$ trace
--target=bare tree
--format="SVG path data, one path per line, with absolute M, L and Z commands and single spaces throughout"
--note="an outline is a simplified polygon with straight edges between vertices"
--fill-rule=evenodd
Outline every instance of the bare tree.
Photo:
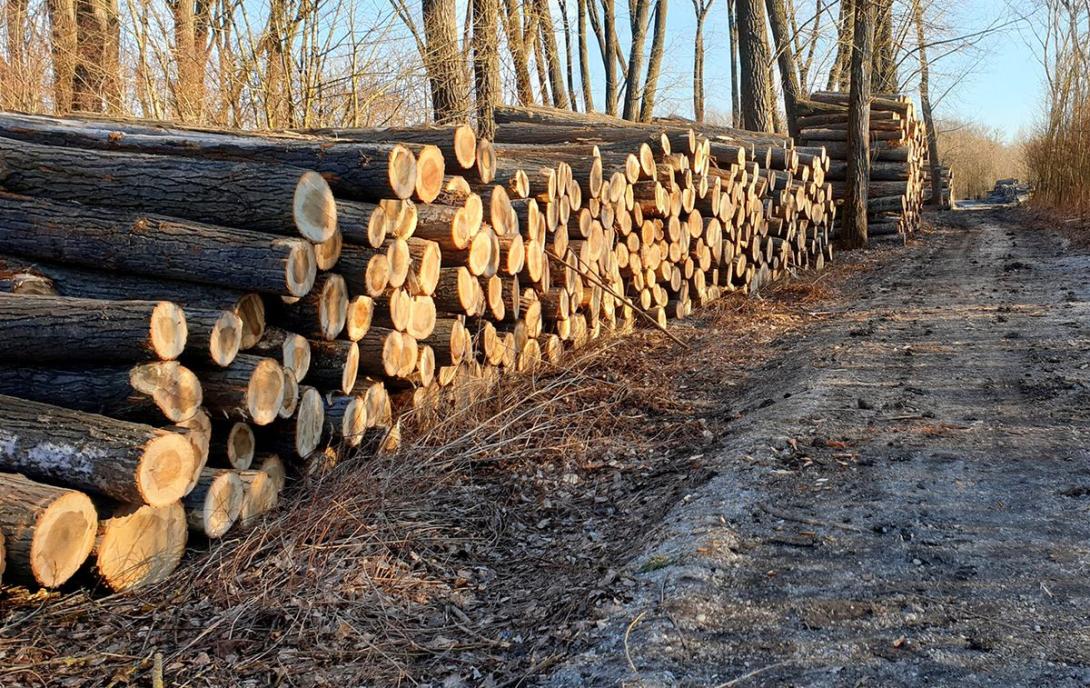
M 840 243 L 847 249 L 865 247 L 868 241 L 868 193 L 870 170 L 869 147 L 869 110 L 871 94 L 872 38 L 874 27 L 874 11 L 872 3 L 867 0 L 857 0 L 854 9 L 853 47 L 851 57 L 851 78 L 849 99 L 847 187 Z
M 942 176 L 941 172 L 942 164 L 939 156 L 938 141 L 938 134 L 933 116 L 930 98 L 930 71 L 926 47 L 924 24 L 924 15 L 921 0 L 913 0 L 913 11 L 916 33 L 918 54 L 920 66 L 919 91 L 922 111 L 927 132 L 927 138 L 931 175 L 932 194 L 931 199 L 932 204 L 942 204 Z
M 639 120 L 640 94 L 640 81 L 643 70 L 644 52 L 651 5 L 651 0 L 630 0 L 630 14 L 631 42 L 627 72 L 628 76 L 622 117 L 627 120 Z
M 565 72 L 568 95 L 572 110 L 578 110 L 578 100 L 576 94 L 574 83 L 574 75 L 573 44 L 567 8 L 567 4 L 568 0 L 559 0 L 558 4 L 561 14 L 565 45 Z
M 516 94 L 521 105 L 529 105 L 534 103 L 529 71 L 529 56 L 523 29 L 523 24 L 516 0 L 504 0 L 504 12 L 501 16 L 506 34 L 508 48 L 512 57 L 516 81 Z
M 424 61 L 432 93 L 433 118 L 437 122 L 464 121 L 469 109 L 464 67 L 458 44 L 458 30 L 457 7 L 455 0 L 422 0 L 423 21 L 426 49 Z
M 692 0 L 696 17 L 696 27 L 694 39 L 694 59 L 693 92 L 694 118 L 698 122 L 703 122 L 705 101 L 704 96 L 704 67 L 705 51 L 703 33 L 706 19 L 715 0 Z M 733 47 L 732 49 L 732 62 L 733 60 Z
M 738 28 L 736 6 L 737 0 L 726 0 L 730 48 L 730 69 L 732 105 L 732 126 L 737 127 L 742 127 L 742 119 L 739 78 L 739 59 Z
M 28 36 L 28 0 L 6 0 L 5 13 L 7 48 L 7 65 L 0 61 L 0 66 L 6 67 L 4 83 L 0 85 L 0 103 L 5 107 L 19 109 L 30 109 L 31 99 L 31 85 L 28 70 L 27 40 Z
M 854 31 L 854 0 L 840 0 L 840 5 L 837 30 L 837 46 L 836 55 L 831 66 L 827 83 L 827 90 L 844 91 L 849 81 L 850 60 L 853 43 Z
M 534 0 L 536 7 L 536 15 L 541 34 L 553 104 L 557 108 L 566 109 L 570 106 L 559 60 L 558 48 L 555 35 L 555 31 L 550 10 L 548 0 Z
M 173 87 L 176 115 L 183 121 L 193 120 L 198 121 L 203 118 L 205 93 L 205 69 L 210 52 L 209 33 L 211 18 L 211 5 L 209 0 L 173 0 L 170 5 L 174 23 L 174 57 L 177 79 Z
M 73 77 L 72 107 L 81 111 L 119 113 L 121 109 L 120 76 L 120 26 L 117 6 L 115 0 L 76 0 L 75 6 L 76 42 L 75 50 L 76 60 Z
M 497 28 L 496 24 L 499 12 L 499 4 L 497 0 L 472 0 L 473 20 L 473 63 L 477 128 L 480 135 L 490 138 L 494 135 L 495 130 L 494 109 L 499 99 L 501 86 L 500 81 Z
M 666 30 L 668 11 L 668 0 L 657 0 L 655 12 L 655 25 L 646 80 L 644 86 L 639 120 L 646 122 L 650 122 L 653 116 L 654 105 L 658 88 L 658 82 L 661 72 L 661 67 L 666 39 Z
M 584 111 L 589 112 L 594 110 L 591 79 L 590 75 L 589 54 L 587 43 L 587 20 L 588 0 L 577 0 L 577 28 L 581 86 L 584 104 Z
M 893 27 L 893 0 L 867 0 L 873 2 L 877 1 L 877 12 L 875 24 L 873 43 L 873 64 L 871 78 L 873 90 L 880 93 L 891 93 L 898 90 L 898 84 L 895 61 L 895 45 Z
M 740 91 L 742 127 L 754 131 L 772 131 L 774 125 L 771 98 L 771 88 L 769 66 L 771 64 L 763 0 L 736 0 L 736 7 L 740 64 Z
M 775 42 L 788 131 L 792 137 L 798 137 L 797 114 L 797 104 L 804 96 L 801 90 L 795 55 L 792 45 L 791 28 L 788 24 L 788 15 L 783 0 L 766 0 L 772 35 Z

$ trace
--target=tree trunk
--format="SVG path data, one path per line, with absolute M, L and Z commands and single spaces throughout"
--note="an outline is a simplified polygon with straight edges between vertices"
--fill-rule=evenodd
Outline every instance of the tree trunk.
M 635 10 L 630 17 L 631 39 L 627 72 L 628 76 L 625 94 L 625 99 L 622 117 L 627 120 L 639 121 L 640 117 L 639 109 L 641 100 L 641 77 L 643 73 L 644 50 L 651 6 L 651 0 L 635 0 Z
M 0 193 L 0 242 L 7 250 L 20 255 L 109 270 L 209 283 L 233 289 L 283 295 L 303 296 L 310 291 L 316 277 L 315 258 L 310 244 L 300 239 L 281 239 L 258 233 L 109 209 L 58 203 Z
M 537 7 L 538 24 L 541 35 L 547 66 L 553 105 L 558 108 L 565 109 L 570 107 L 559 59 L 559 55 L 554 26 L 548 0 L 535 0 Z
M 6 534 L 2 542 L 8 565 L 7 574 L 49 588 L 58 587 L 74 575 L 93 550 L 98 523 L 98 517 L 92 501 L 83 493 L 36 482 L 18 474 L 0 473 L 0 532 Z
M 0 469 L 24 474 L 30 477 L 108 496 L 122 501 L 160 506 L 178 501 L 187 490 L 198 461 L 194 447 L 182 435 L 148 426 L 0 395 Z
M 666 23 L 668 11 L 668 0 L 657 0 L 655 15 L 655 26 L 646 80 L 644 85 L 640 115 L 640 121 L 648 122 L 652 120 L 655 101 L 657 93 L 657 86 L 661 71 L 661 66 L 666 39 Z
M 317 449 L 321 441 L 325 422 L 322 396 L 315 387 L 303 386 L 300 390 L 300 400 L 293 416 L 287 420 L 257 431 L 257 443 L 265 450 L 275 451 L 282 456 L 290 456 L 305 458 Z
M 768 67 L 771 63 L 765 21 L 764 3 L 760 0 L 736 0 L 741 75 L 740 82 L 740 95 L 742 111 L 742 127 L 751 131 L 768 132 L 773 130 L 774 123 L 770 98 L 771 90 Z
M 309 343 L 307 339 L 301 335 L 275 327 L 270 327 L 266 331 L 264 336 L 249 352 L 255 355 L 276 358 L 282 363 L 283 367 L 291 371 L 298 382 L 304 381 L 309 371 L 311 356 Z
M 581 86 L 585 112 L 592 112 L 594 108 L 587 41 L 587 13 L 588 3 L 597 0 L 577 0 L 577 28 Z
M 354 135 L 352 143 L 334 144 L 285 138 L 240 135 L 236 132 L 214 132 L 91 120 L 59 120 L 50 117 L 0 113 L 0 136 L 49 146 L 103 150 L 243 163 L 262 163 L 261 170 L 267 170 L 278 178 L 287 167 L 302 168 L 293 173 L 300 176 L 304 169 L 319 171 L 339 196 L 375 201 L 392 197 L 408 199 L 416 189 L 417 180 L 416 157 L 405 145 L 388 143 L 391 138 L 402 138 L 408 143 L 423 145 L 432 143 L 441 149 L 450 144 L 448 131 L 425 129 L 409 131 L 395 130 L 369 137 L 362 131 Z M 454 137 L 464 141 L 456 146 L 463 150 L 466 133 L 454 130 Z M 171 164 L 174 158 L 158 157 L 150 160 Z M 240 166 L 239 174 L 249 169 Z M 73 151 L 83 155 L 91 153 Z
M 845 201 L 843 223 L 841 234 L 841 244 L 848 249 L 866 247 L 868 240 L 867 226 L 868 216 L 868 186 L 870 175 L 869 142 L 870 73 L 874 19 L 874 11 L 870 2 L 857 2 L 854 11 L 853 49 L 851 63 L 851 85 L 849 99 L 848 159 L 847 168 L 848 193 Z
M 28 110 L 33 109 L 33 104 L 38 95 L 31 92 L 31 84 L 38 76 L 30 73 L 26 50 L 28 38 L 28 0 L 5 0 L 5 11 L 7 42 L 7 61 L 5 72 L 5 82 L 0 88 L 0 102 L 7 109 Z
M 708 13 L 715 0 L 694 0 L 694 8 L 696 12 L 696 25 L 694 41 L 694 59 L 693 86 L 694 120 L 699 123 L 704 122 L 705 110 L 704 81 L 704 63 L 705 59 L 704 28 Z
M 77 56 L 78 32 L 76 18 L 76 0 L 47 0 L 51 37 L 51 48 L 53 68 L 53 106 L 55 111 L 63 114 L 73 110 L 74 84 Z
M 613 59 L 614 53 L 619 53 L 620 49 L 616 33 L 616 23 L 615 0 L 601 0 L 603 12 L 603 28 L 605 43 L 605 51 L 602 56 L 605 71 L 606 91 L 606 114 L 611 115 L 616 115 L 619 86 L 617 78 L 617 69 Z M 596 0 L 587 0 L 591 3 Z
M 578 101 L 575 89 L 574 80 L 574 57 L 570 24 L 568 15 L 567 4 L 567 0 L 560 0 L 559 5 L 562 21 L 562 26 L 564 34 L 565 52 L 565 73 L 570 106 L 573 111 L 578 110 Z
M 120 85 L 119 62 L 120 28 L 116 0 L 75 0 L 75 19 L 78 35 L 73 85 L 73 107 L 79 111 L 120 113 Z
M 277 418 L 283 402 L 284 392 L 283 369 L 275 359 L 243 354 L 238 356 L 230 367 L 221 369 L 209 369 L 199 372 L 204 395 L 205 405 L 209 410 L 219 412 L 225 417 L 252 422 L 256 425 L 267 425 Z
M 95 549 L 95 572 L 115 592 L 153 584 L 164 580 L 176 569 L 184 554 L 187 537 L 187 523 L 185 509 L 179 501 L 168 505 L 157 506 L 122 504 L 100 519 Z
M 314 242 L 329 240 L 336 228 L 334 199 L 327 183 L 316 173 L 293 167 L 83 150 L 6 141 L 0 141 L 5 166 L 0 172 L 0 184 L 12 192 L 97 205 L 105 199 L 114 207 L 249 228 L 287 236 L 301 235 Z
M 529 71 L 529 55 L 522 28 L 523 24 L 516 0 L 504 0 L 504 13 L 502 17 L 507 39 L 508 48 L 511 53 L 516 79 L 516 94 L 521 105 L 530 105 L 534 103 L 533 95 Z
M 797 109 L 797 102 L 804 97 L 800 85 L 795 53 L 792 49 L 792 40 L 784 0 L 766 0 L 771 29 L 777 52 L 781 86 L 783 93 L 788 133 L 794 138 L 798 138 Z
M 360 367 L 360 348 L 358 343 L 342 340 L 326 341 L 310 339 L 311 363 L 308 375 L 308 382 L 318 388 L 324 390 L 339 390 L 347 395 L 354 386 Z
M 478 131 L 483 138 L 491 139 L 495 132 L 494 109 L 502 94 L 502 85 L 500 81 L 497 28 L 496 24 L 499 12 L 499 4 L 497 0 L 472 0 L 473 18 L 473 58 L 477 124 Z M 474 150 L 467 160 L 459 156 L 458 161 L 463 169 L 472 167 L 475 161 L 475 144 Z
M 219 538 L 226 534 L 238 519 L 244 496 L 243 484 L 234 471 L 223 469 L 211 469 L 206 468 L 202 472 L 194 488 L 183 500 L 186 511 L 187 522 L 190 529 L 200 533 L 211 539 Z
M 457 6 L 454 0 L 423 0 L 422 7 L 424 30 L 426 45 L 425 65 L 431 88 L 434 122 L 441 123 L 465 121 L 469 110 L 462 56 L 458 46 Z
M 177 116 L 180 121 L 202 121 L 204 113 L 206 63 L 209 55 L 208 32 L 210 22 L 211 0 L 173 0 L 170 4 L 174 23 L 174 59 L 177 77 L 173 92 Z
M 348 297 L 348 289 L 345 279 L 338 273 L 322 273 L 309 293 L 300 299 L 289 304 L 279 304 L 274 306 L 276 313 L 275 321 L 295 332 L 308 336 L 320 337 L 329 340 L 335 339 L 343 330 L 347 319 Z
M 877 14 L 872 47 L 873 61 L 871 78 L 872 92 L 885 93 L 892 93 L 898 90 L 893 32 L 893 17 L 892 12 L 893 0 L 877 0 Z
M 726 0 L 726 4 L 728 19 L 728 26 L 730 46 L 730 62 L 732 122 L 732 127 L 743 128 L 743 118 L 740 98 L 739 67 L 739 43 L 737 9 L 737 0 Z
M 931 188 L 932 186 L 931 203 L 945 209 L 946 197 L 943 193 L 943 183 L 942 166 L 939 154 L 936 129 L 930 100 L 929 85 L 929 62 L 927 57 L 923 11 L 920 0 L 913 0 L 914 21 L 916 30 L 920 65 L 920 76 L 919 89 L 922 112 L 926 129 L 929 158 Z
M 843 91 L 848 81 L 854 30 L 854 0 L 840 0 L 840 5 L 837 29 L 837 47 L 834 60 L 831 66 L 827 84 L 827 91 Z
M 168 301 L 105 301 L 45 296 L 28 296 L 0 293 L 0 359 L 9 362 L 25 362 L 44 363 L 70 361 L 74 354 L 86 362 L 132 362 L 146 360 L 171 360 L 181 355 L 186 343 L 186 320 L 182 309 Z
M 7 395 L 120 419 L 162 424 L 164 420 L 175 423 L 193 417 L 202 404 L 201 384 L 192 372 L 175 361 L 149 363 L 132 366 L 74 368 L 12 367 L 7 365 L 0 367 L 0 394 Z

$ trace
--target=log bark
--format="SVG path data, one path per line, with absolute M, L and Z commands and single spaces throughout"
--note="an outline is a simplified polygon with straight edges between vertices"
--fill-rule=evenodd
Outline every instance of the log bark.
M 280 304 L 276 306 L 276 320 L 291 330 L 307 336 L 315 336 L 330 340 L 335 339 L 343 330 L 347 320 L 348 296 L 348 288 L 345 278 L 335 273 L 322 273 L 317 280 L 314 288 L 305 296 L 291 304 Z
M 233 289 L 283 295 L 303 296 L 311 289 L 316 273 L 315 256 L 310 244 L 302 239 L 273 238 L 260 233 L 132 212 L 54 202 L 0 192 L 0 244 L 4 251 L 22 256 L 126 273 L 216 285 Z
M 69 486 L 126 501 L 160 506 L 177 501 L 186 491 L 198 461 L 194 447 L 181 435 L 138 424 L 7 396 L 0 396 L 0 469 L 24 474 L 31 478 Z
M 227 533 L 237 520 L 241 511 L 244 494 L 243 483 L 234 471 L 223 469 L 204 469 L 194 489 L 183 499 L 188 527 L 211 539 L 219 538 Z
M 342 340 L 328 341 L 310 340 L 311 364 L 307 381 L 322 390 L 339 390 L 346 394 L 354 387 L 358 372 L 361 368 L 361 354 L 360 343 Z
M 240 349 L 243 332 L 243 324 L 241 318 L 231 311 L 196 308 L 185 309 L 185 316 L 188 333 L 187 346 L 185 353 L 186 359 L 214 364 L 222 367 L 231 364 Z
M 21 475 L 0 472 L 0 532 L 5 533 L 3 542 L 7 567 L 5 573 L 11 578 L 31 581 L 44 587 L 58 587 L 74 575 L 93 550 L 98 523 L 97 514 L 91 500 L 84 493 L 32 481 Z
M 276 508 L 278 504 L 280 488 L 272 475 L 264 470 L 245 470 L 237 473 L 244 486 L 244 496 L 238 522 L 244 526 L 250 526 L 264 514 Z
M 195 374 L 175 361 L 149 363 L 133 366 L 58 368 L 0 366 L 0 394 L 22 398 L 76 410 L 129 420 L 161 424 L 164 419 L 171 422 L 181 422 L 196 414 L 202 403 L 202 388 Z
M 111 514 L 100 514 L 98 534 L 95 544 L 95 572 L 114 591 L 128 590 L 153 584 L 167 578 L 177 567 L 184 553 L 188 533 L 185 509 L 179 501 L 160 506 L 123 504 L 113 509 Z
M 216 467 L 231 468 L 239 470 L 244 470 L 250 468 L 255 453 L 256 443 L 255 433 L 248 423 L 238 421 L 233 422 L 219 422 L 213 425 L 209 448 L 209 463 Z
M 338 196 L 373 201 L 388 197 L 409 198 L 415 189 L 416 161 L 411 151 L 392 141 L 403 140 L 414 143 L 433 143 L 426 135 L 414 136 L 407 131 L 399 130 L 401 137 L 342 143 L 325 140 L 247 135 L 236 132 L 218 132 L 164 127 L 158 124 L 138 124 L 106 120 L 78 120 L 50 118 L 46 116 L 3 113 L 0 117 L 0 136 L 38 144 L 109 151 L 218 160 L 315 170 L 323 176 Z
M 760 132 L 773 131 L 772 104 L 770 100 L 771 88 L 768 67 L 772 62 L 768 44 L 764 6 L 762 0 L 735 0 L 739 47 L 741 122 L 743 128 Z
M 458 45 L 457 20 L 457 8 L 454 0 L 424 0 L 421 4 L 426 51 L 423 56 L 430 86 L 434 122 L 444 123 L 464 121 L 469 114 L 468 91 L 466 87 L 464 64 Z
M 240 354 L 230 367 L 221 369 L 208 369 L 200 372 L 206 408 L 224 417 L 249 421 L 257 425 L 267 425 L 276 420 L 283 403 L 284 388 L 283 369 L 275 359 L 244 354 Z
M 321 394 L 314 387 L 302 386 L 300 393 L 300 400 L 295 415 L 290 419 L 257 431 L 257 442 L 264 449 L 276 451 L 281 456 L 293 456 L 303 458 L 309 455 L 319 447 L 322 437 L 325 422 L 324 417 L 324 405 Z
M 172 360 L 182 353 L 188 339 L 184 312 L 174 303 L 163 301 L 105 301 L 43 296 L 29 296 L 0 293 L 0 359 L 9 362 L 67 362 L 76 354 L 84 362 L 131 362 L 147 360 Z
M 237 162 L 64 148 L 0 139 L 0 153 L 5 163 L 0 168 L 0 182 L 8 191 L 94 205 L 104 204 L 137 212 L 157 213 L 203 222 L 216 223 L 285 236 L 300 236 L 315 242 L 329 240 L 336 228 L 336 211 L 332 191 L 321 175 L 301 168 L 245 162 Z
M 291 371 L 294 375 L 297 381 L 302 382 L 306 377 L 309 369 L 311 356 L 309 343 L 305 337 L 299 334 L 276 327 L 271 327 L 266 330 L 263 338 L 247 352 L 254 355 L 269 357 L 279 360 L 283 367 Z
M 367 408 L 366 401 L 363 396 L 334 394 L 327 397 L 325 409 L 325 438 L 332 442 L 342 442 L 349 447 L 358 447 L 362 443 L 367 426 Z

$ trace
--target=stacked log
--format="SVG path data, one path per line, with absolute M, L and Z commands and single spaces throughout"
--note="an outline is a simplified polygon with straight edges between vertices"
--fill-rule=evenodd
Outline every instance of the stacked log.
M 869 117 L 871 158 L 868 209 L 868 234 L 875 237 L 888 236 L 908 237 L 919 229 L 920 211 L 927 191 L 924 175 L 927 164 L 926 129 L 910 98 L 900 94 L 879 94 L 872 98 Z M 816 154 L 823 150 L 831 161 L 826 177 L 831 183 L 834 201 L 841 203 L 846 195 L 847 163 L 848 94 L 832 92 L 814 92 L 809 100 L 799 103 L 800 117 L 799 151 Z
M 939 167 L 941 183 L 941 196 L 936 202 L 933 198 L 932 171 L 931 165 L 925 165 L 923 172 L 923 199 L 925 203 L 937 206 L 944 211 L 956 208 L 954 185 L 954 177 L 952 169 L 945 165 Z
M 545 109 L 499 108 L 496 141 L 481 140 L 466 126 L 395 129 L 345 129 L 257 135 L 152 124 L 0 114 L 0 419 L 0 472 L 25 474 L 35 504 L 0 504 L 0 521 L 14 575 L 48 586 L 59 585 L 93 552 L 93 573 L 116 590 L 143 585 L 168 575 L 180 558 L 188 532 L 213 540 L 275 508 L 287 478 L 322 470 L 346 452 L 385 451 L 398 446 L 401 414 L 466 403 L 502 376 L 558 362 L 565 350 L 641 323 L 658 328 L 729 291 L 751 292 L 798 269 L 824 267 L 836 211 L 828 155 L 801 151 L 788 138 L 670 120 L 641 124 Z M 88 494 L 94 507 L 81 521 L 91 543 L 48 571 L 34 563 L 34 533 L 11 534 L 7 524 L 39 522 L 47 542 L 53 503 Z

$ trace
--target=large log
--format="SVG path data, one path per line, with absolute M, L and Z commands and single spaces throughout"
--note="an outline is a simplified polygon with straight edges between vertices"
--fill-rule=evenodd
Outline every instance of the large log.
M 6 282 L 12 294 L 35 293 L 31 291 L 23 292 L 26 287 L 20 276 L 35 276 L 48 282 L 50 290 L 60 296 L 107 300 L 164 300 L 176 303 L 185 309 L 192 308 L 229 310 L 239 317 L 243 325 L 239 347 L 246 350 L 260 339 L 265 327 L 265 313 L 264 304 L 259 295 L 215 286 L 77 267 L 4 255 L 0 255 L 0 290 Z
M 171 216 L 288 236 L 301 236 L 313 242 L 327 241 L 336 229 L 336 211 L 333 194 L 325 180 L 315 172 L 296 167 L 113 152 L 46 146 L 0 138 L 0 152 L 5 164 L 0 169 L 0 185 L 13 192 Z
M 257 430 L 257 443 L 265 450 L 273 450 L 284 456 L 306 457 L 317 449 L 322 439 L 324 424 L 324 405 L 321 394 L 313 387 L 305 386 L 301 388 L 300 400 L 294 417 L 281 423 Z
M 7 574 L 47 587 L 58 587 L 74 575 L 92 551 L 98 524 L 96 511 L 91 500 L 83 493 L 36 482 L 18 474 L 0 473 L 0 531 L 6 551 Z
M 30 477 L 109 496 L 122 501 L 162 505 L 177 501 L 187 490 L 198 461 L 195 448 L 182 435 L 148 426 L 7 396 L 0 394 L 0 470 L 23 473 Z
M 244 470 L 250 468 L 255 454 L 256 444 L 256 435 L 249 424 L 241 421 L 226 421 L 214 423 L 209 448 L 209 461 L 213 466 Z
M 271 327 L 266 330 L 264 337 L 247 352 L 256 355 L 275 358 L 280 361 L 283 367 L 292 371 L 297 381 L 301 382 L 305 379 L 309 369 L 311 357 L 309 343 L 306 338 L 301 335 L 276 327 Z
M 310 340 L 311 364 L 308 376 L 308 382 L 323 390 L 331 390 L 338 389 L 347 394 L 354 386 L 360 366 L 360 345 L 355 342 L 340 340 L 330 341 Z
M 75 355 L 83 362 L 131 362 L 145 360 L 170 360 L 178 357 L 186 345 L 187 331 L 184 313 L 177 305 L 166 301 L 105 301 L 59 297 L 14 295 L 0 292 L 0 359 L 10 362 L 70 362 Z
M 101 269 L 217 285 L 234 289 L 284 295 L 303 296 L 311 289 L 316 273 L 315 255 L 310 243 L 300 239 L 275 238 L 256 232 L 222 227 L 165 217 L 37 199 L 0 192 L 0 246 L 7 253 Z
M 0 366 L 0 394 L 7 395 L 122 419 L 158 423 L 163 421 L 179 422 L 194 416 L 202 403 L 202 388 L 195 374 L 175 361 L 146 363 L 133 366 L 57 368 Z
M 241 509 L 244 496 L 243 484 L 235 472 L 225 469 L 204 469 L 194 489 L 183 499 L 189 528 L 202 534 L 211 539 L 222 537 L 238 519 Z
M 126 590 L 159 582 L 171 574 L 177 567 L 184 553 L 187 537 L 187 525 L 185 509 L 179 501 L 160 506 L 122 504 L 112 509 L 112 514 L 101 516 L 95 546 L 95 572 L 114 591 Z
M 326 399 L 325 414 L 325 437 L 331 441 L 341 441 L 349 447 L 358 447 L 363 441 L 364 433 L 367 428 L 367 406 L 364 397 L 353 395 L 329 394 Z
M 243 332 L 243 324 L 241 318 L 232 311 L 197 308 L 192 308 L 184 310 L 187 329 L 187 341 L 185 354 L 188 359 L 211 363 L 222 367 L 231 364 L 240 349 Z
M 219 369 L 208 369 L 200 372 L 206 407 L 224 417 L 250 421 L 257 425 L 267 425 L 277 418 L 282 405 L 285 391 L 283 369 L 275 359 L 243 354 L 237 357 L 230 367 Z
M 305 129 L 304 133 L 331 137 L 341 141 L 372 143 L 380 143 L 392 141 L 415 144 L 429 144 L 438 147 L 446 159 L 456 163 L 462 169 L 472 169 L 476 163 L 477 138 L 471 127 L 464 124 L 455 125 L 387 128 L 350 128 L 334 127 Z
M 414 191 L 416 180 L 416 159 L 408 149 L 389 140 L 371 145 L 345 144 L 310 138 L 271 137 L 191 130 L 125 123 L 51 119 L 41 116 L 4 114 L 0 118 L 0 136 L 38 143 L 83 148 L 250 163 L 263 163 L 263 167 L 285 165 L 318 171 L 340 196 L 374 201 L 389 196 L 408 198 Z
M 276 307 L 276 321 L 294 331 L 304 335 L 335 339 L 344 328 L 347 319 L 348 297 L 348 289 L 345 278 L 336 273 L 323 273 L 318 276 L 314 288 L 305 296 L 289 305 L 283 303 Z

